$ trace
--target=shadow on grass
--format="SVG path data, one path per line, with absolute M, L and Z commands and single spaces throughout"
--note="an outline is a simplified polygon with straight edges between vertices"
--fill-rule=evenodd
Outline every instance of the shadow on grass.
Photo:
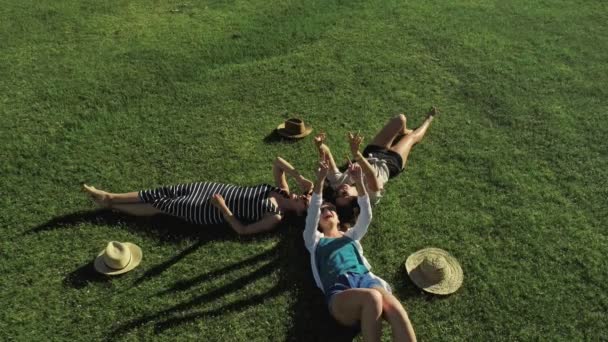
M 189 223 L 176 217 L 161 214 L 149 217 L 137 217 L 105 209 L 99 210 L 81 211 L 54 218 L 44 223 L 25 232 L 24 234 L 31 234 L 62 229 L 69 229 L 80 224 L 87 223 L 87 224 L 109 226 L 120 226 L 140 234 L 144 234 L 147 236 L 169 242 L 175 242 L 183 240 L 185 238 L 197 238 L 202 241 L 220 240 L 237 239 L 238 237 L 231 231 L 223 226 L 215 225 L 202 227 L 202 226 Z
M 426 292 L 419 288 L 413 283 L 409 277 L 405 268 L 401 265 L 398 270 L 399 277 L 403 280 L 396 284 L 393 289 L 395 294 L 400 300 L 405 301 L 410 298 L 415 298 L 419 299 L 421 298 L 428 302 L 433 302 L 442 300 L 449 297 L 449 296 L 436 295 Z
M 195 225 L 174 217 L 166 215 L 157 215 L 150 217 L 136 217 L 109 210 L 93 210 L 91 211 L 82 211 L 54 218 L 43 224 L 29 230 L 24 234 L 32 234 L 60 229 L 69 229 L 84 223 L 96 225 L 111 226 L 115 225 L 123 227 L 134 232 L 172 243 L 188 238 L 196 238 L 196 242 L 176 255 L 161 263 L 150 268 L 139 278 L 134 283 L 134 287 L 139 285 L 143 282 L 157 276 L 202 246 L 211 241 L 238 239 L 236 235 L 224 226 L 205 226 Z M 86 265 L 70 273 L 66 279 L 72 279 L 63 283 L 68 286 L 76 285 L 80 282 L 86 284 L 91 277 Z
M 282 295 L 294 296 L 292 307 L 288 310 L 290 314 L 288 335 L 286 339 L 292 341 L 316 341 L 320 340 L 349 341 L 356 337 L 356 332 L 338 325 L 329 314 L 322 292 L 316 288 L 310 267 L 310 258 L 302 240 L 302 229 L 289 224 L 272 234 L 280 234 L 279 242 L 273 248 L 228 266 L 200 274 L 189 279 L 176 282 L 164 290 L 150 296 L 168 296 L 192 290 L 206 282 L 240 270 L 246 270 L 246 274 L 228 283 L 163 310 L 132 319 L 114 326 L 107 336 L 108 340 L 118 338 L 147 324 L 152 324 L 156 333 L 177 329 L 185 324 L 207 318 L 241 311 Z M 83 223 L 98 225 L 118 225 L 171 243 L 185 237 L 199 239 L 176 255 L 154 266 L 133 282 L 134 288 L 143 282 L 159 275 L 210 241 L 219 240 L 238 239 L 244 243 L 253 238 L 237 236 L 225 227 L 203 227 L 191 224 L 170 216 L 161 215 L 145 218 L 138 218 L 106 210 L 79 212 L 55 218 L 30 230 L 25 234 L 32 234 L 59 229 L 68 229 Z M 229 294 L 237 292 L 250 284 L 269 277 L 278 272 L 278 283 L 266 291 L 247 297 L 224 303 L 218 308 L 201 310 L 200 307 L 210 303 L 216 303 Z M 96 272 L 90 262 L 67 275 L 64 280 L 64 286 L 79 289 L 89 284 L 106 282 L 110 286 L 109 278 Z
M 282 143 L 293 144 L 301 140 L 302 139 L 293 139 L 284 137 L 279 134 L 278 133 L 276 129 L 275 129 L 263 139 L 263 142 L 267 144 L 275 144 Z
M 269 250 L 228 266 L 198 275 L 189 279 L 176 282 L 167 289 L 151 296 L 168 296 L 179 292 L 193 290 L 204 282 L 238 270 L 251 270 L 246 274 L 226 284 L 202 294 L 195 295 L 188 300 L 163 310 L 133 319 L 116 326 L 108 333 L 107 340 L 114 340 L 144 325 L 153 324 L 154 333 L 161 333 L 179 328 L 183 325 L 208 318 L 242 311 L 282 295 L 294 296 L 295 300 L 289 311 L 291 325 L 286 339 L 292 341 L 316 341 L 320 340 L 349 341 L 356 337 L 356 332 L 338 325 L 329 314 L 321 291 L 316 288 L 310 269 L 310 259 L 302 241 L 301 230 L 294 227 L 282 227 L 279 232 L 280 236 L 278 244 Z M 226 303 L 214 309 L 202 310 L 198 308 L 212 302 L 217 303 L 227 295 L 241 290 L 248 285 L 269 277 L 277 271 L 279 276 L 271 278 L 280 280 L 273 287 L 260 293 Z
M 70 273 L 64 278 L 63 283 L 64 286 L 69 287 L 76 289 L 81 289 L 85 287 L 91 283 L 101 283 L 108 282 L 109 278 L 106 276 L 95 271 L 93 264 L 93 262 L 89 262 Z

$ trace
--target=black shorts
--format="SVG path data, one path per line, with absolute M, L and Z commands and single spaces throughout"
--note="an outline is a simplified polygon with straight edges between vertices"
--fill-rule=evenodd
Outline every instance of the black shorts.
M 403 165 L 403 160 L 400 154 L 382 147 L 374 145 L 367 145 L 362 153 L 365 158 L 369 158 L 370 154 L 374 157 L 385 161 L 387 165 L 389 172 L 389 178 L 395 177 L 401 173 L 404 170 Z

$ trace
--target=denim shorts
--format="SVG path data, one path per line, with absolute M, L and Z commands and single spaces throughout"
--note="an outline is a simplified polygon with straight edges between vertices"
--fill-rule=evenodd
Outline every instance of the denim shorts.
M 352 273 L 348 272 L 338 276 L 335 283 L 326 291 L 325 296 L 326 302 L 329 308 L 334 295 L 349 289 L 362 288 L 372 288 L 377 287 L 382 288 L 391 293 L 392 291 L 390 286 L 384 280 L 370 272 L 364 274 Z

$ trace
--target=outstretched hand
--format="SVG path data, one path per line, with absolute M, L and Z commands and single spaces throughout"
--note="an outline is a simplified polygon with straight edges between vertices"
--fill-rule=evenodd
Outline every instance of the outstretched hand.
M 222 209 L 223 206 L 225 206 L 225 201 L 222 195 L 220 194 L 214 194 L 211 199 L 211 204 L 215 206 L 216 208 L 221 209 Z
M 313 140 L 317 148 L 321 148 L 319 147 L 324 144 L 326 140 L 326 133 L 322 132 L 321 132 L 314 137 L 314 140 Z
M 363 174 L 360 165 L 355 163 L 356 164 L 350 164 L 347 172 L 355 182 L 363 182 Z
M 325 146 L 326 137 L 326 133 L 323 132 L 318 134 L 314 137 L 314 143 L 319 153 L 319 160 L 322 161 L 327 161 L 330 151 L 326 144 Z
M 329 166 L 327 162 L 325 161 L 320 161 L 318 164 L 317 175 L 317 179 L 325 179 L 329 172 Z
M 348 138 L 350 146 L 351 151 L 354 157 L 359 152 L 360 146 L 363 140 L 363 137 L 358 133 L 354 134 L 351 132 L 348 133 Z

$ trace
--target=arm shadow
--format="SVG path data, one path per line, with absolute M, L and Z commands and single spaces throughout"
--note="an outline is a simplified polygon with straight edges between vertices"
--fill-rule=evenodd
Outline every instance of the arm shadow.
M 289 226 L 281 228 L 279 242 L 271 249 L 231 265 L 198 275 L 189 279 L 177 282 L 166 289 L 151 296 L 169 296 L 178 292 L 190 291 L 197 294 L 188 300 L 166 309 L 121 323 L 108 332 L 107 339 L 112 340 L 144 325 L 153 324 L 155 334 L 169 330 L 178 329 L 183 325 L 210 317 L 243 311 L 250 307 L 258 305 L 278 296 L 287 294 L 296 298 L 289 310 L 290 326 L 286 340 L 291 341 L 352 341 L 358 332 L 340 325 L 330 316 L 322 292 L 315 286 L 310 267 L 310 257 L 302 241 L 302 228 Z M 276 271 L 279 275 L 271 278 L 280 280 L 268 290 L 223 304 L 219 307 L 211 309 L 201 309 L 206 304 L 219 301 L 227 295 L 243 289 L 246 285 L 265 279 L 270 279 Z M 198 287 L 204 282 L 238 270 L 248 270 L 248 273 L 224 285 L 201 294 L 197 293 Z
M 195 242 L 174 256 L 150 268 L 133 283 L 134 288 L 143 282 L 159 275 L 172 266 L 210 241 L 229 240 L 235 240 L 240 238 L 233 232 L 224 226 L 204 226 L 191 224 L 178 218 L 162 214 L 149 217 L 136 217 L 108 210 L 92 210 L 90 211 L 81 211 L 57 217 L 52 219 L 25 232 L 24 234 L 37 234 L 42 232 L 63 229 L 69 229 L 84 223 L 99 226 L 119 226 L 139 234 L 170 243 L 176 243 L 185 239 L 195 239 Z M 87 263 L 70 273 L 64 278 L 63 285 L 67 287 L 81 288 L 92 282 L 99 282 L 106 281 L 110 278 L 94 271 L 91 263 Z
M 62 229 L 69 229 L 80 224 L 86 223 L 98 226 L 121 226 L 129 230 L 152 238 L 174 243 L 185 238 L 197 238 L 203 241 L 236 239 L 237 237 L 232 231 L 221 225 L 216 225 L 204 226 L 192 224 L 178 218 L 171 216 L 162 214 L 146 217 L 138 217 L 125 214 L 107 209 L 98 210 L 80 211 L 56 217 L 42 224 L 28 230 L 23 234 L 33 234 Z

